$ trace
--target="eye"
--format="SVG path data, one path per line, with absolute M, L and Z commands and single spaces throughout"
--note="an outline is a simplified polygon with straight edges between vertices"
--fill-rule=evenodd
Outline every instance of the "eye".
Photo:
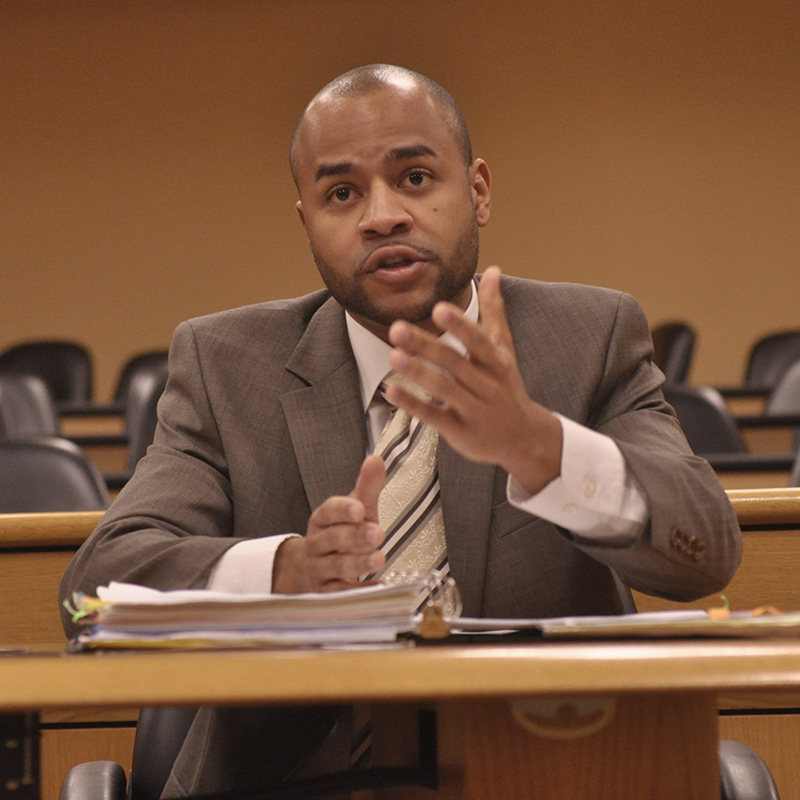
M 421 186 L 424 182 L 426 178 L 426 174 L 420 171 L 414 171 L 408 174 L 408 179 L 409 183 L 414 186 Z
M 338 202 L 344 202 L 350 199 L 351 194 L 351 190 L 347 187 L 339 187 L 334 191 L 333 195 Z

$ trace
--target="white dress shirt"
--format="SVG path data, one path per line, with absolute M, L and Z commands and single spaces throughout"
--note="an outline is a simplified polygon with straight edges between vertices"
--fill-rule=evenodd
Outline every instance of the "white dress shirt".
M 613 439 L 557 414 L 563 429 L 561 474 L 536 495 L 529 495 L 513 477 L 509 476 L 506 496 L 514 506 L 562 527 L 584 538 L 598 541 L 633 542 L 641 533 L 648 517 L 647 502 L 643 491 L 633 475 L 629 473 L 620 451 Z M 287 532 L 286 536 L 271 536 L 244 541 L 230 547 L 213 568 L 207 585 L 209 589 L 240 593 L 266 593 L 271 591 L 272 571 L 276 550 L 288 536 L 299 534 Z M 347 330 L 358 368 L 371 452 L 390 414 L 388 403 L 374 400 L 379 384 L 390 370 L 389 358 L 392 348 L 346 314 Z M 479 320 L 478 296 L 473 284 L 472 296 L 465 315 L 472 320 Z M 460 352 L 465 352 L 464 344 L 447 332 L 441 339 Z

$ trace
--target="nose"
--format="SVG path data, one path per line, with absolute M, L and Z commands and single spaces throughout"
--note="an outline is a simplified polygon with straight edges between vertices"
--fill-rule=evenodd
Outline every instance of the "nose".
M 383 183 L 378 183 L 371 187 L 363 207 L 363 214 L 359 223 L 359 231 L 364 237 L 385 236 L 403 232 L 410 229 L 413 223 L 413 218 L 403 204 L 401 199 L 391 187 Z

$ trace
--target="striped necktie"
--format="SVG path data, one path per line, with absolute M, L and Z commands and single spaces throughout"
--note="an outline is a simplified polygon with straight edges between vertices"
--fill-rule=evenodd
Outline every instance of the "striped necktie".
M 438 570 L 442 578 L 449 574 L 438 475 L 438 433 L 434 428 L 410 417 L 404 409 L 393 407 L 391 416 L 385 425 L 373 451 L 384 459 L 386 471 L 386 482 L 378 500 L 379 523 L 387 535 L 380 549 L 386 556 L 386 564 L 365 579 L 396 583 Z M 351 763 L 355 769 L 370 762 L 372 739 L 369 707 L 357 707 L 355 729 L 358 733 L 354 739 Z M 424 396 L 420 389 L 400 376 L 390 372 L 381 384 L 378 390 L 385 401 L 391 405 L 385 396 L 386 387 L 395 381 L 417 396 Z M 421 608 L 428 600 L 427 593 L 419 599 Z
M 370 578 L 396 583 L 438 570 L 444 577 L 449 571 L 440 496 L 438 472 L 438 432 L 431 426 L 425 425 L 401 408 L 394 408 L 391 416 L 380 435 L 374 451 L 384 459 L 386 470 L 386 483 L 379 497 L 378 508 L 379 522 L 387 535 L 381 548 L 386 557 L 386 564 Z M 401 383 L 407 389 L 418 394 L 420 390 L 394 373 L 390 373 L 379 389 L 384 398 L 386 387 L 393 382 Z

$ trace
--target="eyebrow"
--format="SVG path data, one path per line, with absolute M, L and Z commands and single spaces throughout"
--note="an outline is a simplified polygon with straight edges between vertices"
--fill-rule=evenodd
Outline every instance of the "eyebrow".
M 421 156 L 428 156 L 435 157 L 436 153 L 433 149 L 426 145 L 422 144 L 418 144 L 392 149 L 386 155 L 384 160 L 387 162 L 404 160 Z
M 353 170 L 353 164 L 350 162 L 340 162 L 340 163 L 325 165 L 324 164 L 319 167 L 317 171 L 315 180 L 318 181 L 325 177 L 345 174 Z
M 423 156 L 436 157 L 436 152 L 428 146 L 423 144 L 419 144 L 395 148 L 389 151 L 384 158 L 385 163 L 405 160 Z M 350 173 L 354 168 L 353 162 L 340 162 L 332 164 L 324 164 L 319 167 L 316 173 L 315 180 L 318 181 L 327 177 L 340 175 Z

